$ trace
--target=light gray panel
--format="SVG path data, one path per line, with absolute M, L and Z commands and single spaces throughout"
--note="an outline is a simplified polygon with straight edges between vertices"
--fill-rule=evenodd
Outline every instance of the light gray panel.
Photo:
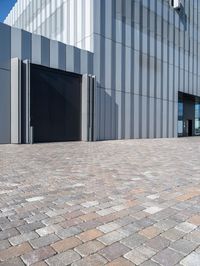
M 10 27 L 4 24 L 0 23 L 0 68 L 10 70 L 11 67 L 10 63 L 11 51 L 11 46 L 10 42 L 11 40 L 11 36 Z
M 33 33 L 32 38 L 32 63 L 39 64 L 41 64 L 41 36 L 37 35 L 34 35 Z
M 111 79 L 112 73 L 112 66 L 113 68 L 112 61 L 112 41 L 107 39 L 105 41 L 105 86 L 106 88 L 110 88 L 111 90 L 112 83 L 111 85 L 112 81 L 112 77 Z
M 99 37 L 96 33 L 94 36 L 94 67 L 93 65 L 94 69 L 94 74 L 95 74 L 97 79 L 97 83 L 100 84 L 101 82 L 100 78 L 101 76 L 101 67 L 102 61 L 101 63 L 100 48 L 101 50 L 100 46 L 101 42 L 100 41 L 100 35 Z M 99 1 L 101 0 L 97 0 Z
M 80 61 L 81 67 L 80 72 L 81 74 L 88 73 L 88 52 L 83 50 L 82 49 L 80 53 L 81 53 L 80 57 L 81 55 L 81 59 Z
M 163 83 L 162 90 L 162 99 L 167 100 L 168 96 L 168 88 L 169 90 L 168 83 L 168 82 L 170 79 L 173 83 L 173 76 L 170 76 L 169 80 L 168 79 L 168 74 L 167 76 L 168 71 L 168 67 L 167 63 L 163 62 L 163 74 L 162 78 L 163 80 L 162 85 Z M 172 84 L 174 83 L 170 84 L 171 85 L 172 85 L 170 89 L 174 90 L 173 89 L 173 85 Z M 172 73 L 173 75 L 173 72 Z
M 154 108 L 156 100 L 155 102 L 155 98 L 150 98 L 148 99 L 149 103 L 149 110 L 148 114 L 147 119 L 149 119 L 148 123 L 149 129 L 149 138 L 153 138 L 156 136 L 154 136 L 155 120 Z
M 125 137 L 126 139 L 130 139 L 131 137 L 131 95 L 129 93 L 125 93 Z
M 50 41 L 50 67 L 54 68 L 58 68 L 59 64 L 58 49 L 58 42 L 51 40 Z
M 105 92 L 103 88 L 100 88 L 100 139 L 103 140 L 105 139 Z
M 142 59 L 142 95 L 147 96 L 147 89 L 149 86 L 149 84 L 147 84 L 148 79 L 147 78 L 148 71 L 147 67 L 148 69 L 147 60 L 147 55 L 143 54 Z
M 156 89 L 156 96 L 157 98 L 161 98 L 162 84 L 162 79 L 161 64 L 162 64 L 160 60 L 156 60 L 156 86 L 157 84 Z
M 0 131 L 0 143 L 5 144 L 6 144 L 10 143 L 11 139 L 11 94 L 10 85 L 11 87 L 10 80 L 10 71 L 0 69 L 0 98 L 1 102 L 0 107 L 0 126 L 1 124 Z
M 105 91 L 105 97 L 104 95 L 105 103 L 105 108 L 104 106 L 105 114 L 105 139 L 109 140 L 110 139 L 112 138 L 112 134 L 111 132 L 112 128 L 111 124 L 112 126 L 112 120 L 111 122 L 112 116 L 112 108 L 111 91 L 107 89 Z
M 11 58 L 17 58 L 21 59 L 22 57 L 22 31 L 19 29 L 15 28 L 11 28 Z
M 149 68 L 150 66 L 149 73 L 149 93 L 150 97 L 154 97 L 155 95 L 155 59 L 151 57 L 150 56 Z
M 117 43 L 116 44 L 116 67 L 115 65 L 116 69 L 116 90 L 121 91 L 122 89 L 122 45 Z
M 142 138 L 147 138 L 147 97 L 143 96 L 141 96 L 142 98 L 142 121 L 139 122 L 142 123 Z
M 100 140 L 100 110 L 101 106 L 100 108 L 101 100 L 101 89 L 97 87 L 96 88 L 96 95 L 95 93 L 96 99 L 96 103 L 95 107 L 96 113 L 96 132 L 97 140 Z
M 117 129 L 116 129 L 117 131 L 118 139 L 121 139 L 122 135 L 121 128 L 121 118 L 122 120 L 121 113 L 122 109 L 121 94 L 123 92 L 117 91 L 116 92 L 116 101 L 118 112 L 118 114 L 116 118 L 117 125 Z
M 17 144 L 21 143 L 21 61 L 17 58 L 13 58 L 11 62 L 11 143 L 13 144 Z
M 157 138 L 161 138 L 161 123 L 162 119 L 161 116 L 162 112 L 161 105 L 161 101 L 160 99 L 156 99 L 156 136 Z
M 125 51 L 126 55 L 125 53 L 126 56 L 125 61 L 125 92 L 131 93 L 131 84 L 132 86 L 131 82 L 132 80 L 131 73 L 131 52 L 132 52 L 131 48 L 126 47 Z
M 80 73 L 81 69 L 81 64 L 80 66 L 81 58 L 81 50 L 75 47 L 74 50 L 74 72 L 79 73 Z
M 142 121 L 139 121 L 139 115 L 140 111 L 139 110 L 139 98 L 142 97 L 138 95 L 134 95 L 134 138 L 139 138 L 139 123 Z
M 67 44 L 66 49 L 66 70 L 72 72 L 74 72 L 74 47 L 72 46 L 68 46 Z
M 138 51 L 134 51 L 134 92 L 135 94 L 139 94 L 140 90 L 139 79 L 139 74 L 140 74 L 139 70 L 140 62 L 139 57 L 139 53 Z
M 168 102 L 164 100 L 162 103 L 163 108 L 162 113 L 162 137 L 165 138 L 167 137 L 167 127 L 168 115 L 169 115 L 167 111 L 167 106 Z

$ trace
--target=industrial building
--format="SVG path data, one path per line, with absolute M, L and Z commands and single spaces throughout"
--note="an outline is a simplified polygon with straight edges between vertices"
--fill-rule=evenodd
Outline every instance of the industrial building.
M 0 25 L 0 143 L 22 143 L 77 140 L 99 140 L 149 138 L 161 138 L 200 135 L 200 40 L 200 4 L 198 0 L 65 0 L 18 0 L 3 24 Z

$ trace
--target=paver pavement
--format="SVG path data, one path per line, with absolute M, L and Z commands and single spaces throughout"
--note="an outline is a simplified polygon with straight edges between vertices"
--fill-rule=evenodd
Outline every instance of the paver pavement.
M 29 145 L 0 145 L 0 265 L 35 265 L 39 266 L 48 265 L 97 266 L 101 265 L 114 266 L 128 266 L 132 265 L 153 266 L 159 265 L 170 266 L 176 265 L 193 266 L 200 266 L 200 138 L 113 141 L 90 143 L 60 143 Z

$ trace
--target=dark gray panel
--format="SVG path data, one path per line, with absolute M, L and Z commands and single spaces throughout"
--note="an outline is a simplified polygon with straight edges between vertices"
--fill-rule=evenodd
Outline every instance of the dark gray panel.
M 66 46 L 62 43 L 59 42 L 58 45 L 58 63 L 59 69 L 65 70 L 66 68 Z
M 11 107 L 11 93 L 10 86 L 11 88 L 10 79 L 10 71 L 0 69 L 0 126 L 0 143 L 10 143 L 11 138 L 10 133 L 11 135 L 11 127 L 10 129 L 11 121 L 11 111 L 10 113 Z
M 21 36 L 22 47 L 21 48 L 21 59 L 24 60 L 31 60 L 31 56 L 32 44 L 32 38 L 31 33 L 25 32 L 27 31 L 22 31 Z
M 11 36 L 10 27 L 9 27 L 4 24 L 0 23 L 0 68 L 10 70 L 11 66 L 10 60 L 11 52 Z
M 50 40 L 44 37 L 42 37 L 41 40 L 41 64 L 44 66 L 50 66 Z

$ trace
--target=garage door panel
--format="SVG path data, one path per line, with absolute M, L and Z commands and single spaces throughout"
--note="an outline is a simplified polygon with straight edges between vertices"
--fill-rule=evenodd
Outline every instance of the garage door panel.
M 82 81 L 81 75 L 48 68 L 35 65 L 31 65 L 30 80 L 30 107 L 31 125 L 33 128 L 34 142 L 66 141 L 70 141 L 81 140 L 81 79 Z

